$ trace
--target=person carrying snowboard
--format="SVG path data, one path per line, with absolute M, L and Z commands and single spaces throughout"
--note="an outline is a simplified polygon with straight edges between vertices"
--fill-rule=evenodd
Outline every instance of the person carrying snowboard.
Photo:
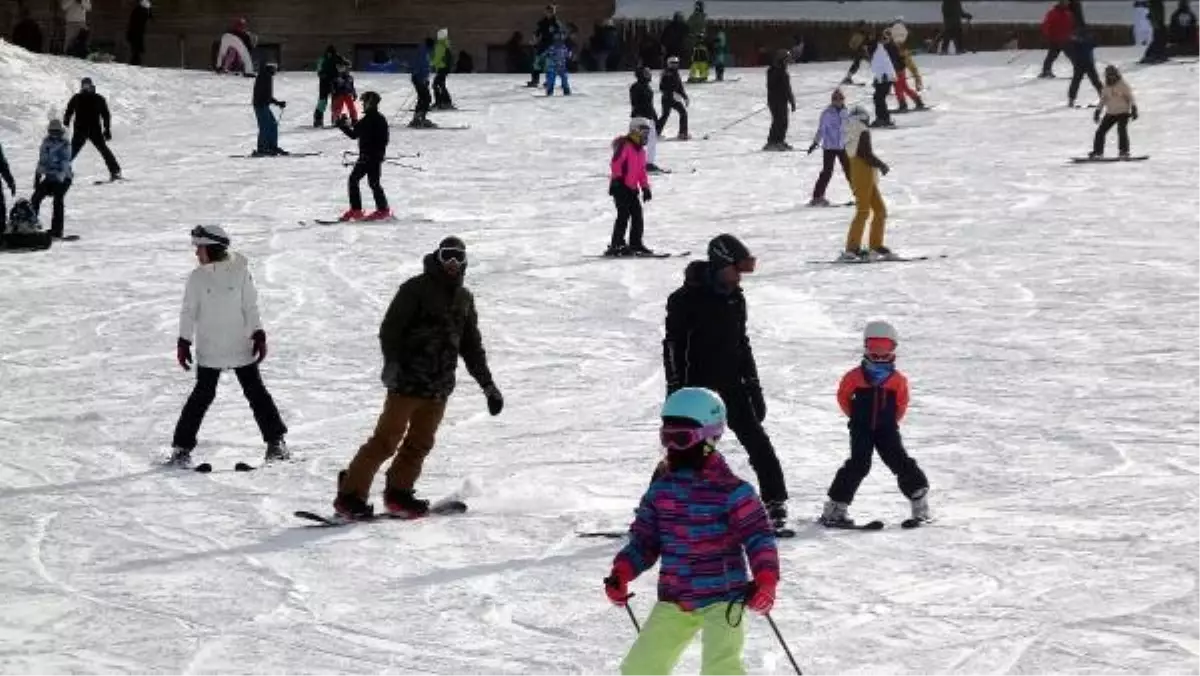
M 359 154 L 348 180 L 348 189 L 350 208 L 340 216 L 340 221 L 375 221 L 391 219 L 393 215 L 380 182 L 382 165 L 385 159 L 390 137 L 388 120 L 377 110 L 382 98 L 375 91 L 367 91 L 361 97 L 364 110 L 362 118 L 352 124 L 346 116 L 338 117 L 337 126 L 347 137 L 358 140 Z M 368 215 L 363 212 L 360 184 L 365 176 L 372 191 L 376 210 Z
M 767 88 L 767 103 L 772 119 L 767 141 L 763 148 L 764 151 L 790 151 L 794 148 L 785 141 L 788 128 L 790 112 L 795 112 L 796 106 L 787 66 L 789 55 L 788 50 L 779 50 L 766 74 Z
M 848 182 L 850 178 L 848 158 L 846 153 L 844 128 L 847 117 L 844 94 L 840 89 L 835 89 L 831 96 L 831 104 L 821 113 L 817 130 L 807 151 L 810 156 L 819 146 L 824 148 L 822 169 L 813 190 L 813 194 L 809 206 L 827 207 L 832 205 L 825 196 L 825 191 L 832 176 L 835 161 L 839 163 Z
M 252 102 L 258 127 L 257 149 L 251 155 L 255 157 L 288 155 L 289 153 L 278 147 L 278 120 L 269 108 L 272 104 L 282 109 L 286 108 L 286 102 L 275 99 L 273 95 L 273 83 L 278 64 L 268 63 L 261 68 L 256 76 L 253 89 Z
M 688 118 L 687 107 L 690 101 L 684 89 L 679 70 L 679 57 L 672 56 L 667 59 L 667 67 L 660 75 L 659 90 L 661 95 L 662 113 L 656 124 L 656 132 L 661 136 L 672 110 L 677 111 L 679 118 L 679 140 L 687 140 L 691 138 L 688 132 Z
M 34 190 L 30 200 L 35 212 L 39 214 L 42 201 L 48 196 L 53 197 L 53 210 L 50 232 L 51 238 L 60 239 L 64 237 L 65 197 L 71 186 L 73 178 L 72 160 L 73 156 L 71 145 L 65 138 L 65 127 L 62 121 L 52 118 L 48 125 L 47 134 L 40 147 Z
M 703 387 L 716 391 L 728 408 L 728 423 L 745 449 L 756 475 L 768 514 L 776 530 L 786 527 L 788 494 L 782 469 L 774 448 L 763 426 L 767 411 L 754 356 L 746 331 L 747 307 L 741 284 L 743 275 L 755 272 L 756 260 L 744 244 L 731 234 L 721 234 L 709 241 L 706 261 L 693 261 L 686 267 L 684 284 L 669 297 L 666 311 L 663 356 L 667 393 L 671 394 L 684 387 Z
M 430 61 L 432 69 L 436 74 L 433 81 L 434 107 L 439 110 L 456 110 L 446 84 L 447 77 L 451 71 L 453 54 L 447 28 L 440 28 L 437 32 L 437 38 Z
M 895 367 L 895 350 L 899 342 L 896 330 L 887 321 L 870 321 L 864 329 L 864 349 L 861 363 L 843 376 L 838 387 L 837 398 L 839 406 L 849 421 L 851 456 L 838 471 L 827 492 L 828 498 L 819 521 L 827 527 L 855 527 L 847 512 L 861 483 L 869 473 L 874 452 L 878 452 L 885 465 L 896 475 L 900 490 L 911 503 L 913 522 L 927 523 L 931 518 L 927 497 L 929 486 L 926 476 L 904 448 L 898 426 L 904 418 L 909 401 L 908 379 Z
M 658 587 L 658 600 L 621 665 L 621 674 L 669 674 L 698 631 L 702 637 L 702 669 L 703 674 L 745 674 L 743 655 L 746 626 L 743 615 L 746 607 L 765 615 L 772 610 L 781 574 L 776 540 L 763 506 L 752 486 L 733 473 L 716 446 L 726 427 L 726 408 L 718 394 L 704 388 L 683 388 L 670 395 L 661 408 L 660 440 L 666 451 L 664 465 L 641 499 L 629 531 L 628 542 L 614 558 L 609 576 L 604 579 L 606 597 L 617 606 L 626 606 L 630 597 L 628 584 L 661 560 Z
M 355 103 L 357 96 L 354 79 L 349 69 L 349 63 L 343 60 L 337 64 L 337 74 L 332 84 L 333 106 L 333 119 L 341 119 L 347 112 L 352 122 L 357 122 L 359 118 L 357 107 Z
M 71 140 L 72 160 L 77 156 L 84 145 L 90 141 L 101 155 L 113 181 L 121 179 L 121 169 L 114 155 L 106 143 L 112 139 L 111 128 L 111 117 L 105 97 L 97 93 L 91 78 L 86 77 L 81 80 L 81 90 L 72 96 L 67 105 L 63 120 L 63 125 L 70 126 L 74 117 L 73 135 Z
M 413 489 L 432 446 L 449 398 L 455 388 L 455 374 L 460 357 L 486 396 L 489 413 L 494 416 L 502 412 L 504 401 L 488 367 L 473 296 L 463 283 L 468 261 L 464 241 L 454 236 L 443 239 L 435 251 L 424 256 L 424 272 L 405 281 L 398 289 L 384 317 L 379 334 L 384 362 L 381 379 L 388 393 L 373 433 L 338 477 L 338 493 L 332 506 L 341 517 L 349 519 L 372 518 L 375 509 L 367 500 L 374 477 L 382 464 L 394 456 L 386 476 L 383 500 L 386 512 L 405 518 L 423 517 L 429 510 L 429 501 L 417 498 Z
M 430 61 L 432 52 L 435 47 L 435 40 L 427 37 L 418 53 L 411 72 L 411 81 L 416 92 L 417 99 L 412 120 L 407 124 L 411 128 L 429 128 L 437 126 L 426 118 L 432 102 L 429 79 L 432 67 Z
M 262 380 L 258 365 L 267 357 L 267 340 L 260 317 L 255 284 L 245 256 L 228 250 L 232 240 L 221 226 L 196 226 L 190 233 L 199 266 L 189 274 L 180 315 L 176 357 L 181 369 L 190 370 L 194 361 L 197 367 L 197 380 L 175 427 L 169 464 L 190 468 L 198 433 L 206 413 L 215 397 L 221 372 L 232 368 L 250 406 L 267 448 L 264 461 L 288 460 L 290 456 L 284 438 L 288 430 Z
M 855 200 L 855 213 L 847 235 L 845 248 L 837 260 L 841 262 L 865 262 L 893 258 L 894 254 L 884 244 L 887 212 L 878 187 L 878 172 L 885 176 L 891 171 L 887 164 L 878 158 L 873 151 L 868 112 L 862 106 L 855 106 L 851 111 L 846 126 L 846 149 L 850 167 L 850 181 Z M 871 221 L 869 241 L 870 251 L 861 249 L 862 235 L 869 217 Z
M 643 118 L 647 120 L 657 120 L 657 113 L 654 106 L 653 90 L 651 86 L 652 74 L 648 66 L 642 65 L 635 70 L 635 82 L 630 86 L 629 93 L 631 110 L 630 119 Z M 652 124 L 649 129 L 645 145 L 647 157 L 646 169 L 648 173 L 658 173 L 662 171 L 656 164 L 657 133 L 656 126 Z
M 1132 90 L 1115 65 L 1108 65 L 1105 70 L 1105 84 L 1100 94 L 1100 101 L 1093 115 L 1094 120 L 1099 126 L 1095 132 L 1093 149 L 1088 158 L 1103 158 L 1107 133 L 1115 124 L 1118 132 L 1119 156 L 1124 159 L 1130 157 L 1130 144 L 1127 129 L 1129 121 L 1138 119 L 1138 109 Z
M 643 213 L 639 192 L 642 200 L 649 202 L 652 197 L 646 166 L 645 145 L 653 123 L 647 118 L 636 117 L 631 119 L 628 134 L 615 138 L 612 144 L 613 155 L 610 165 L 609 195 L 613 198 L 617 213 L 609 246 L 604 255 L 609 257 L 654 255 L 652 251 L 645 247 L 643 241 Z M 629 228 L 629 245 L 625 244 L 625 235 Z
M 319 61 L 317 66 L 318 80 L 318 101 L 314 110 L 313 123 L 313 128 L 320 128 L 324 126 L 324 116 L 328 102 L 333 93 L 334 82 L 338 75 L 338 65 L 344 61 L 338 53 L 334 45 L 328 45 L 325 52 Z M 335 121 L 338 116 L 335 111 L 331 118 Z

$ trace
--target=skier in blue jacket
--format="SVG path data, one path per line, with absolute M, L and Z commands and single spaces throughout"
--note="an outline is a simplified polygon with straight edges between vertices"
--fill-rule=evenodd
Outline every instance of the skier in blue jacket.
M 432 127 L 437 126 L 426 118 L 432 101 L 430 86 L 431 64 L 431 55 L 436 42 L 431 38 L 426 38 L 416 57 L 411 69 L 411 80 L 417 96 L 417 101 L 414 111 L 414 115 L 408 126 L 413 128 Z

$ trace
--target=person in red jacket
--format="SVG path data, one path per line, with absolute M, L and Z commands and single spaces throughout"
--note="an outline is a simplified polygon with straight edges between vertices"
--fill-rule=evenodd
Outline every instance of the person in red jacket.
M 878 452 L 885 465 L 896 475 L 900 490 L 911 502 L 914 522 L 928 522 L 931 517 L 926 497 L 929 487 L 927 478 L 913 458 L 905 450 L 898 427 L 906 412 L 909 401 L 908 379 L 895 368 L 895 352 L 898 342 L 896 330 L 887 321 L 870 321 L 864 329 L 864 355 L 860 365 L 846 373 L 840 382 L 837 397 L 840 408 L 849 419 L 851 456 L 837 472 L 827 494 L 829 499 L 818 522 L 827 527 L 855 527 L 854 521 L 848 515 L 848 509 L 861 483 L 869 473 L 874 452 Z
M 1074 30 L 1075 16 L 1069 6 L 1068 0 L 1059 0 L 1046 14 L 1042 23 L 1041 32 L 1047 43 L 1047 52 L 1039 78 L 1054 78 L 1053 65 L 1059 55 L 1068 43 Z

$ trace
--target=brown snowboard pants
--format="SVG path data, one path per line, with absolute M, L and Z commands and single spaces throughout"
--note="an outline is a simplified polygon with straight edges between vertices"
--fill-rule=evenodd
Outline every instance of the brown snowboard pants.
M 412 489 L 421 472 L 424 460 L 434 445 L 436 433 L 444 414 L 446 402 L 399 395 L 389 393 L 373 434 L 360 448 L 348 468 L 339 490 L 366 500 L 375 476 L 382 464 L 394 456 L 386 475 L 386 486 L 390 489 Z

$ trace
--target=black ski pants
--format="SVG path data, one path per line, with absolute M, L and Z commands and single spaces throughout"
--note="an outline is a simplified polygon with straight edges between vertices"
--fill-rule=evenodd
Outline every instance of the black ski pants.
M 909 456 L 904 448 L 899 430 L 894 426 L 881 426 L 872 430 L 851 425 L 850 438 L 851 456 L 837 472 L 827 494 L 832 501 L 848 504 L 852 502 L 861 483 L 870 472 L 873 454 L 877 451 L 883 462 L 896 477 L 900 491 L 910 500 L 919 491 L 929 488 L 927 478 L 914 459 Z
M 716 389 L 727 407 L 727 424 L 746 451 L 758 481 L 761 498 L 764 503 L 783 502 L 789 498 L 782 469 L 771 441 L 757 416 L 749 394 L 743 386 Z
M 428 113 L 432 99 L 430 89 L 429 79 L 412 76 L 412 83 L 416 93 L 417 100 L 414 111 L 418 117 L 423 117 Z
M 144 34 L 136 34 L 129 37 L 130 57 L 129 65 L 138 66 L 142 65 L 142 56 L 145 51 L 145 45 Z
M 863 58 L 863 50 L 860 48 L 854 57 L 845 77 L 850 78 L 855 75 L 858 71 Z
M 889 123 L 891 120 L 891 116 L 887 101 L 887 98 L 894 84 L 889 81 L 876 81 L 874 84 L 874 92 L 873 97 L 875 112 L 875 119 L 883 123 Z
M 1095 133 L 1093 148 L 1093 152 L 1098 155 L 1103 155 L 1107 133 L 1114 125 L 1117 127 L 1118 135 L 1119 152 L 1125 154 L 1129 152 L 1130 146 L 1127 128 L 1131 115 L 1127 114 L 1112 115 L 1106 114 L 1101 121 Z
M 637 191 L 622 185 L 615 188 L 613 197 L 617 212 L 610 243 L 612 247 L 617 248 L 625 243 L 626 230 L 629 229 L 629 247 L 644 247 L 643 239 L 644 223 L 642 205 Z
M 87 131 L 76 131 L 72 138 L 72 161 L 77 157 L 83 146 L 90 141 L 96 148 L 102 157 L 110 174 L 115 176 L 121 173 L 121 169 L 114 155 L 108 146 L 100 129 L 94 129 Z
M 1068 91 L 1069 101 L 1073 103 L 1077 96 L 1082 80 L 1086 76 L 1096 91 L 1098 96 L 1101 91 L 1102 87 L 1095 65 L 1094 61 L 1088 61 L 1083 64 L 1073 61 L 1073 72 Z
M 382 160 L 360 159 L 355 164 L 348 180 L 348 186 L 350 205 L 351 209 L 362 210 L 362 197 L 360 187 L 361 180 L 365 176 L 372 191 L 376 209 L 381 210 L 388 208 L 387 198 L 380 183 Z
M 767 143 L 772 144 L 785 142 L 789 124 L 789 117 L 788 104 L 785 100 L 784 102 L 771 103 L 767 104 L 771 115 L 771 125 L 769 131 Z
M 197 435 L 207 411 L 215 397 L 221 369 L 198 366 L 196 383 L 182 411 L 174 432 L 173 446 L 189 450 L 194 449 L 197 443 Z M 265 443 L 282 440 L 287 431 L 274 402 L 262 381 L 257 362 L 233 369 L 250 406 Z
M 1042 69 L 1042 74 L 1051 74 L 1053 71 L 1053 66 L 1058 57 L 1062 52 L 1061 46 L 1052 44 L 1048 46 L 1047 53 L 1043 62 Z
M 944 21 L 942 41 L 940 52 L 943 56 L 949 53 L 949 44 L 953 42 L 957 54 L 965 53 L 963 42 L 963 25 L 961 20 L 953 21 Z
M 36 185 L 31 200 L 31 204 L 36 213 L 40 213 L 40 206 L 45 197 L 49 196 L 53 197 L 53 211 L 50 232 L 53 237 L 63 237 L 64 227 L 65 208 L 64 204 L 65 196 L 71 186 L 72 181 L 68 179 L 62 182 L 56 181 L 45 177 Z
M 839 163 L 848 183 L 850 180 L 848 158 L 845 149 L 825 149 L 823 153 L 823 166 L 813 190 L 813 200 L 823 198 L 833 173 L 835 161 Z
M 661 96 L 662 109 L 662 113 L 656 124 L 656 131 L 661 139 L 665 126 L 669 118 L 671 110 L 675 110 L 679 116 L 679 135 L 688 135 L 688 117 L 687 108 L 680 102 L 675 100 L 673 96 Z
M 452 105 L 452 100 L 450 95 L 446 86 L 446 80 L 449 73 L 449 69 L 440 69 L 437 73 L 433 81 L 433 92 L 435 105 L 439 108 L 448 107 Z

